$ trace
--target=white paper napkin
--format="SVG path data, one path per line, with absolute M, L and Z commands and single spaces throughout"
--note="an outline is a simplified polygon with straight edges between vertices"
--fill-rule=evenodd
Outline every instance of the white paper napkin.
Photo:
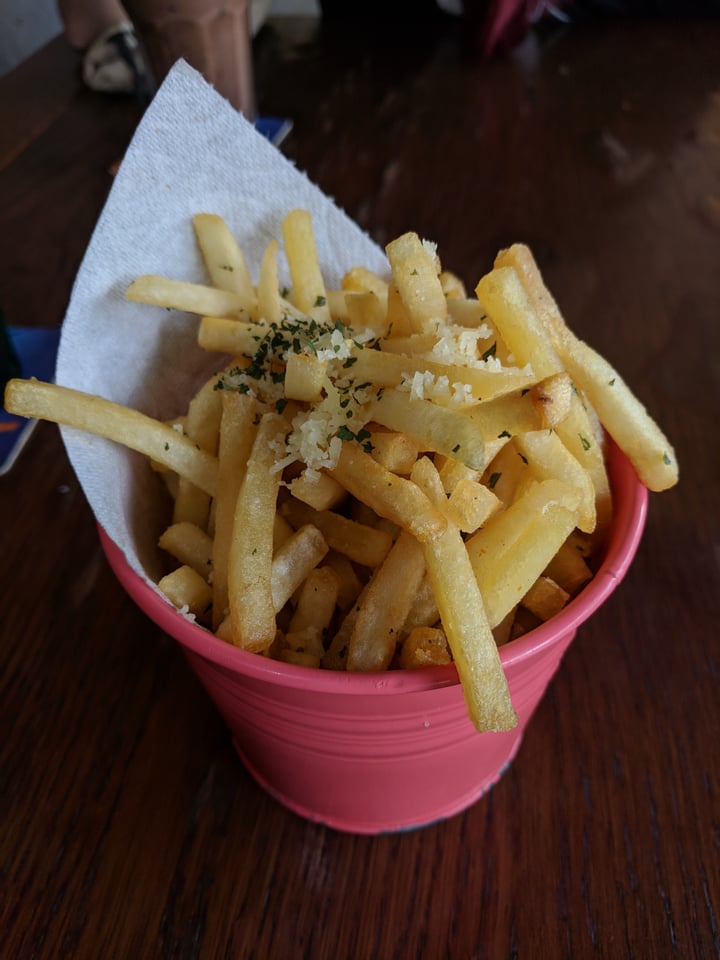
M 197 317 L 125 301 L 125 289 L 136 276 L 150 272 L 197 282 L 208 282 L 195 240 L 191 217 L 198 212 L 220 213 L 238 239 L 253 277 L 257 279 L 260 260 L 270 238 L 281 239 L 281 221 L 290 209 L 302 207 L 311 211 L 322 271 L 328 287 L 337 287 L 346 269 L 360 264 L 386 275 L 388 267 L 384 252 L 347 216 L 186 63 L 180 60 L 168 75 L 145 114 L 124 157 L 78 273 L 62 330 L 56 373 L 56 382 L 130 405 L 154 417 L 166 419 L 183 412 L 194 389 L 217 368 L 217 358 L 196 346 Z M 68 428 L 61 428 L 66 449 L 94 515 L 140 575 L 151 581 L 158 573 L 156 540 L 163 523 L 158 481 L 144 458 L 102 439 Z M 282 284 L 288 283 L 287 265 L 279 262 Z

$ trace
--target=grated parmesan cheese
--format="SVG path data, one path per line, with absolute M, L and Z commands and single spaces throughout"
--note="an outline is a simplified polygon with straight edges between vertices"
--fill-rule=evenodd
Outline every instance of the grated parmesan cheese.
M 372 448 L 367 425 L 371 402 L 379 393 L 372 383 L 356 383 L 352 371 L 357 348 L 378 346 L 374 330 L 350 331 L 340 322 L 322 323 L 312 318 L 286 314 L 280 322 L 258 322 L 257 350 L 246 366 L 237 366 L 220 375 L 216 389 L 239 390 L 282 412 L 286 406 L 284 369 L 291 354 L 306 354 L 327 365 L 322 400 L 295 413 L 285 439 L 275 441 L 273 473 L 280 473 L 289 465 L 299 462 L 305 465 L 305 476 L 310 480 L 320 478 L 320 471 L 333 469 L 337 464 L 344 441 L 359 441 L 368 453 Z M 472 329 L 438 320 L 438 338 L 430 352 L 413 354 L 456 368 L 477 368 L 499 372 L 506 368 L 494 354 L 494 344 L 483 352 L 480 342 L 484 345 L 493 334 L 487 323 Z M 403 374 L 398 389 L 410 392 L 412 397 L 451 407 L 464 407 L 477 403 L 470 384 L 428 371 Z M 424 242 L 428 256 L 436 256 L 435 245 Z M 532 373 L 528 364 L 523 372 Z
M 464 406 L 477 403 L 469 383 L 455 382 L 451 385 L 448 377 L 444 375 L 436 376 L 428 371 L 417 371 L 410 375 L 403 374 L 398 389 L 404 391 L 409 391 L 413 399 L 429 399 L 450 406 Z

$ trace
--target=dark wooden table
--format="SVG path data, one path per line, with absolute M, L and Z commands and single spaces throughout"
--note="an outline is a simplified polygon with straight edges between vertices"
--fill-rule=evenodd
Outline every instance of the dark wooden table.
M 381 243 L 410 228 L 437 241 L 445 263 L 473 286 L 499 248 L 516 239 L 530 243 L 570 323 L 616 364 L 676 444 L 683 474 L 679 488 L 651 498 L 647 531 L 630 575 L 603 609 L 581 629 L 530 725 L 520 753 L 499 784 L 464 814 L 420 831 L 372 838 L 341 834 L 299 819 L 267 796 L 241 767 L 218 717 L 178 649 L 128 601 L 101 555 L 95 525 L 53 425 L 41 424 L 12 472 L 1 479 L 3 612 L 0 631 L 0 953 L 5 958 L 293 957 L 324 958 L 707 958 L 720 956 L 720 576 L 720 466 L 718 453 L 720 324 L 720 22 L 643 22 L 540 30 L 511 55 L 484 64 L 471 60 L 455 25 L 418 39 L 383 27 L 323 30 L 316 21 L 269 21 L 256 41 L 258 99 L 263 112 L 293 117 L 294 130 L 282 149 Z M 111 182 L 110 166 L 120 157 L 138 119 L 139 106 L 82 91 L 71 53 L 57 40 L 0 83 L 0 303 L 10 324 L 59 326 L 78 264 Z

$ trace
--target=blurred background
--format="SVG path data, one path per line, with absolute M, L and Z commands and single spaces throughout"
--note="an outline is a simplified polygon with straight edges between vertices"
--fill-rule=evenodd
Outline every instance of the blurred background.
M 464 15 L 471 30 L 479 30 L 482 34 L 479 44 L 485 54 L 497 48 L 514 46 L 530 24 L 544 18 L 566 21 L 581 21 L 622 18 L 720 16 L 720 0 L 435 0 L 416 0 L 410 5 L 406 2 L 389 3 L 385 0 L 250 0 L 251 31 L 254 36 L 268 17 L 295 16 L 323 17 L 330 19 L 377 16 L 387 19 L 402 19 L 434 5 L 446 14 Z M 0 77 L 8 72 L 63 31 L 55 0 L 0 0 Z
M 0 77 L 8 72 L 51 40 L 62 33 L 62 24 L 58 13 L 56 0 L 33 0 L 32 4 L 26 0 L 0 0 Z M 254 26 L 257 30 L 267 16 L 308 16 L 319 15 L 319 0 L 253 0 L 251 16 L 255 18 Z

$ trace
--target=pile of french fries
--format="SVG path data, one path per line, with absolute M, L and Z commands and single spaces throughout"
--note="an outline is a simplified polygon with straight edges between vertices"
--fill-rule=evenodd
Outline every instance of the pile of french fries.
M 369 672 L 455 662 L 471 719 L 479 731 L 511 729 L 517 722 L 497 648 L 556 614 L 590 579 L 613 513 L 605 457 L 606 432 L 614 438 L 651 491 L 675 485 L 679 471 L 671 445 L 614 368 L 568 330 L 528 248 L 518 244 L 501 252 L 469 296 L 459 278 L 443 268 L 434 246 L 410 231 L 388 244 L 389 280 L 358 266 L 347 272 L 339 289 L 326 289 L 308 211 L 296 209 L 284 218 L 281 238 L 292 284 L 283 291 L 278 282 L 279 241 L 269 243 L 254 284 L 239 245 L 220 216 L 198 213 L 192 222 L 210 281 L 205 285 L 154 275 L 139 276 L 127 289 L 128 300 L 198 314 L 198 346 L 218 354 L 218 369 L 172 422 L 164 423 L 99 397 L 35 380 L 12 380 L 4 404 L 10 412 L 83 428 L 145 453 L 172 496 L 173 520 L 159 539 L 169 570 L 157 585 L 172 603 L 230 644 L 295 665 Z

